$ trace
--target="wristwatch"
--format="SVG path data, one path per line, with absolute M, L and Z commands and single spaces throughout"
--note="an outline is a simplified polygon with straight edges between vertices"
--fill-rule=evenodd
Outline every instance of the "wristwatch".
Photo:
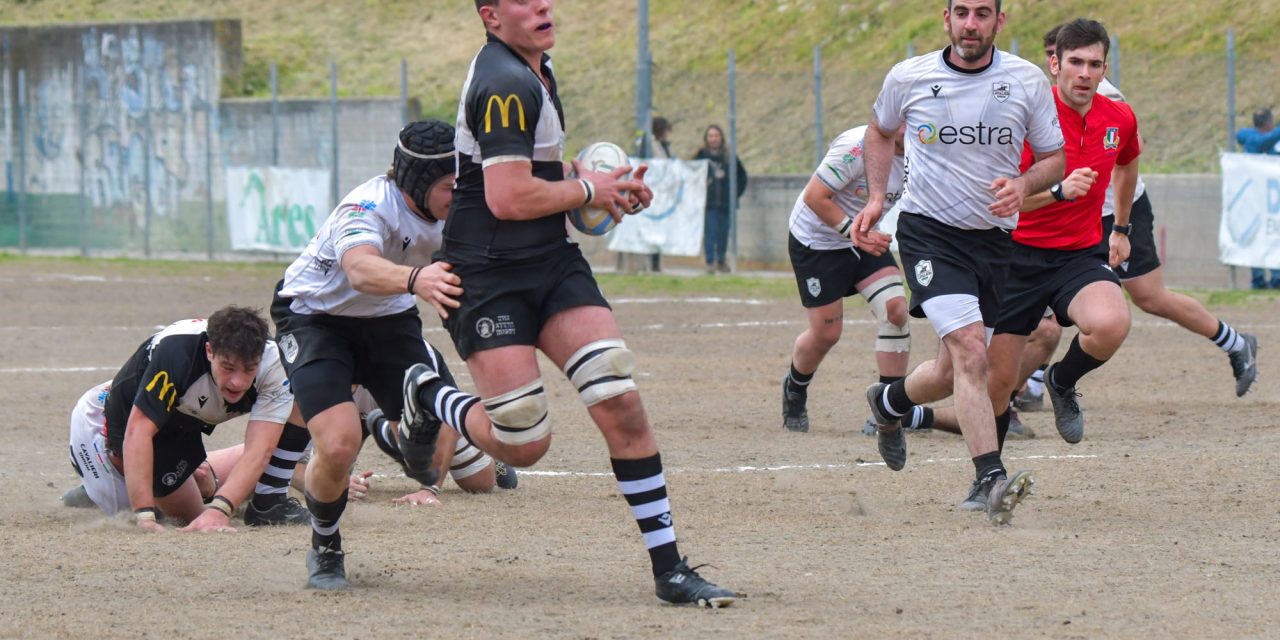
M 1050 187 L 1049 191 L 1053 197 L 1056 201 L 1061 202 L 1065 200 L 1065 196 L 1063 192 L 1063 187 L 1061 182 L 1059 182 Z
M 1131 229 L 1131 225 L 1125 225 L 1113 224 L 1112 232 L 1119 233 L 1126 236 L 1130 234 Z

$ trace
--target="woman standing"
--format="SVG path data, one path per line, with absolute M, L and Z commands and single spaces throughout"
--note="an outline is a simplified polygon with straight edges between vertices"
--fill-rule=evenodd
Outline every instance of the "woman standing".
M 704 235 L 704 248 L 708 273 L 727 272 L 726 256 L 730 224 L 729 164 L 725 147 L 725 139 L 723 131 L 719 125 L 711 124 L 704 133 L 704 146 L 697 151 L 694 160 L 709 160 L 708 170 Z M 748 177 L 742 161 L 735 155 L 737 178 L 735 201 L 745 192 Z

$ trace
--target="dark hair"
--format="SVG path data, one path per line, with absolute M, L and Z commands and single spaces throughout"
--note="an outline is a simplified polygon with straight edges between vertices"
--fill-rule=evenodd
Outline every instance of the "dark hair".
M 995 7 L 996 13 L 1000 13 L 1002 10 L 1002 0 L 996 0 Z M 949 12 L 952 8 L 952 0 L 948 0 L 947 8 Z
M 1253 114 L 1252 120 L 1255 128 L 1262 128 L 1273 122 L 1273 116 L 1272 111 L 1269 107 L 1265 107 L 1256 110 Z
M 484 6 L 493 6 L 498 4 L 499 0 L 475 0 L 475 5 L 477 12 Z
M 1056 42 L 1056 54 L 1061 61 L 1064 51 L 1076 50 L 1096 44 L 1102 44 L 1105 59 L 1109 53 L 1110 38 L 1105 28 L 1099 21 L 1083 18 L 1077 18 L 1060 26 Z
M 704 148 L 710 150 L 707 142 L 708 134 L 713 129 L 720 133 L 721 141 L 721 150 L 727 149 L 728 140 L 727 140 L 723 130 L 718 124 L 711 124 L 706 129 L 703 136 Z
M 266 341 L 269 335 L 268 325 L 257 310 L 234 305 L 230 305 L 216 311 L 208 317 L 206 332 L 211 349 L 214 354 L 230 358 L 243 364 L 256 363 L 261 360 Z
M 1047 48 L 1050 47 L 1056 47 L 1058 36 L 1064 24 L 1058 24 L 1046 32 L 1043 37 L 1043 47 Z
M 655 138 L 660 138 L 671 131 L 672 127 L 670 122 L 666 118 L 658 116 L 660 117 L 654 117 L 652 121 L 652 132 Z

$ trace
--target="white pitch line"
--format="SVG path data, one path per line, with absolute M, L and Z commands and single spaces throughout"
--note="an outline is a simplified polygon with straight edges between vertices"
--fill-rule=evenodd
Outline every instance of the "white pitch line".
M 88 366 L 80 366 L 78 367 L 29 367 L 7 368 L 0 368 L 0 374 L 9 373 L 70 373 L 108 371 L 117 371 L 120 367 Z

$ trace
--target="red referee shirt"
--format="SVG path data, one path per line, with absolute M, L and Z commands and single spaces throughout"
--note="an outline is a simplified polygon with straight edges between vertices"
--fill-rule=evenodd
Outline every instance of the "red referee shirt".
M 1127 104 L 1096 94 L 1087 116 L 1082 117 L 1058 97 L 1058 88 L 1054 85 L 1053 92 L 1065 144 L 1066 165 L 1064 177 L 1078 168 L 1087 167 L 1099 172 L 1098 178 L 1087 194 L 1073 201 L 1055 202 L 1039 209 L 1021 213 L 1012 238 L 1018 243 L 1041 248 L 1072 250 L 1098 245 L 1101 240 L 1101 212 L 1114 167 L 1131 163 L 1140 155 L 1136 116 Z M 1021 170 L 1025 172 L 1035 160 L 1030 147 L 1024 147 Z

